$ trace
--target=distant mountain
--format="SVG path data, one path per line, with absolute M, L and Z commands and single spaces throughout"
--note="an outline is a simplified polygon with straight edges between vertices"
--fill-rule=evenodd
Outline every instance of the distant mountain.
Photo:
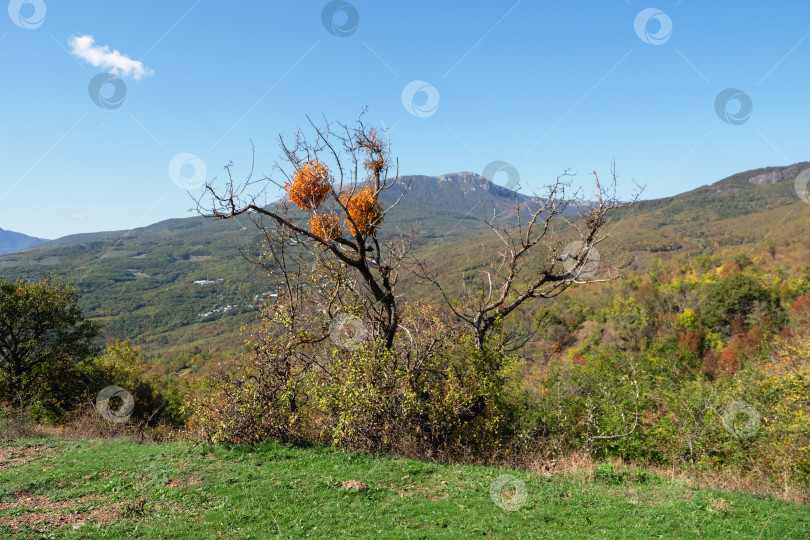
M 381 194 L 380 199 L 386 208 L 399 199 L 394 211 L 387 215 L 382 229 L 404 230 L 411 226 L 417 226 L 422 240 L 427 242 L 436 237 L 454 241 L 454 233 L 463 232 L 466 237 L 478 233 L 488 234 L 489 229 L 482 219 L 492 218 L 494 212 L 501 219 L 507 220 L 515 217 L 518 206 L 525 222 L 526 215 L 538 207 L 536 198 L 520 191 L 513 191 L 478 174 L 470 172 L 457 172 L 436 176 L 414 175 L 401 177 L 395 185 Z M 577 215 L 581 201 L 568 206 L 563 215 Z
M 43 239 L 33 237 L 20 233 L 5 230 L 0 227 L 0 254 L 6 254 L 15 253 L 42 243 L 48 241 Z
M 532 203 L 532 198 L 524 194 L 507 189 L 475 173 L 469 172 L 457 172 L 433 177 L 421 175 L 403 176 L 393 188 L 383 194 L 383 202 L 390 202 L 396 199 L 405 189 L 407 192 L 399 204 L 417 208 L 430 208 L 464 215 L 472 210 L 485 208 L 514 206 L 515 202 L 525 205 Z
M 780 167 L 769 167 L 738 173 L 718 181 L 675 196 L 639 202 L 631 208 L 617 212 L 614 216 L 613 236 L 626 250 L 653 252 L 685 251 L 692 253 L 707 251 L 724 246 L 748 246 L 752 248 L 766 241 L 789 244 L 804 241 L 810 222 L 810 205 L 797 195 L 794 181 L 801 172 L 810 167 L 810 161 Z

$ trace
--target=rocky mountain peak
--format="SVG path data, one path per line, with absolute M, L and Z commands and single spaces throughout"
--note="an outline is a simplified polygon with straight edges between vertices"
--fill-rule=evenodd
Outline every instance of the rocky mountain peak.
M 802 168 L 802 163 L 797 163 L 789 166 L 784 167 L 765 173 L 756 175 L 749 178 L 748 182 L 755 185 L 767 185 L 774 184 L 786 179 L 795 178 Z

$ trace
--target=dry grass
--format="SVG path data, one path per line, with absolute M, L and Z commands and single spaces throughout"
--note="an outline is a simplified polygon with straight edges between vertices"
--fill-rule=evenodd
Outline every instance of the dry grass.
M 720 496 L 716 498 L 710 498 L 708 506 L 709 511 L 726 515 L 734 515 L 733 508 L 733 501 L 728 501 Z
M 38 445 L 36 446 L 14 446 L 0 447 L 0 471 L 7 469 L 39 459 L 45 454 L 54 450 L 44 445 Z
M 187 431 L 162 424 L 151 426 L 142 421 L 130 420 L 124 423 L 112 423 L 100 416 L 91 404 L 73 412 L 66 422 L 57 426 L 36 424 L 23 414 L 0 417 L 0 443 L 29 439 L 77 440 L 104 439 L 128 439 L 141 443 L 171 441 L 178 441 L 187 438 Z
M 808 488 L 786 480 L 779 484 L 774 483 L 759 471 L 727 468 L 712 472 L 703 472 L 684 468 L 668 467 L 646 464 L 629 464 L 618 458 L 612 458 L 608 460 L 619 473 L 626 468 L 631 471 L 642 470 L 650 472 L 666 482 L 679 482 L 695 489 L 705 489 L 720 490 L 775 497 L 795 504 L 810 505 L 810 492 Z M 523 469 L 545 477 L 560 474 L 586 479 L 589 483 L 594 483 L 594 471 L 597 464 L 589 453 L 582 451 L 567 454 L 556 459 L 538 459 L 527 462 Z
M 55 529 L 71 526 L 75 530 L 90 522 L 97 524 L 103 524 L 108 523 L 117 518 L 121 512 L 120 504 L 108 504 L 90 509 L 81 510 L 82 506 L 86 507 L 96 498 L 87 496 L 74 500 L 51 501 L 47 495 L 31 495 L 24 492 L 18 492 L 12 502 L 0 503 L 0 511 L 13 510 L 10 514 L 0 518 L 0 524 L 8 527 L 15 533 L 24 527 L 33 529 L 39 533 L 51 532 Z

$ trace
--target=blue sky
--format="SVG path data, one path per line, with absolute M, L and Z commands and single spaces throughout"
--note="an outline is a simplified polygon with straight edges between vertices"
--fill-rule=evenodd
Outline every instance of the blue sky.
M 11 0 L 7 17 L 0 9 L 0 102 L 2 165 L 0 172 L 0 227 L 49 238 L 80 232 L 134 228 L 168 218 L 190 216 L 191 198 L 170 176 L 169 167 L 177 154 L 186 178 L 205 167 L 206 179 L 222 174 L 222 166 L 233 160 L 237 175 L 248 170 L 251 140 L 256 147 L 258 171 L 268 173 L 279 154 L 276 137 L 306 124 L 306 115 L 350 122 L 368 105 L 368 120 L 388 125 L 403 174 L 437 174 L 467 170 L 481 173 L 492 160 L 509 162 L 519 171 L 524 192 L 538 189 L 569 167 L 586 187 L 591 169 L 606 177 L 615 157 L 622 196 L 630 195 L 636 183 L 646 186 L 645 199 L 677 194 L 743 170 L 810 159 L 808 88 L 810 57 L 810 3 L 801 0 L 769 3 L 681 0 L 640 3 L 636 0 L 461 2 L 352 0 L 338 9 L 329 29 L 322 23 L 326 1 L 236 3 L 211 0 L 135 1 L 57 0 Z M 127 90 L 122 102 L 98 106 L 88 89 L 95 76 L 113 70 Z M 718 94 L 729 88 L 739 89 L 753 107 L 748 117 L 735 99 L 720 111 L 729 114 L 724 122 L 714 106 Z M 403 104 L 403 90 L 413 81 L 424 81 L 430 94 L 419 92 Z M 71 49 L 71 37 L 93 36 L 91 51 Z M 91 60 L 115 50 L 122 55 L 111 64 L 91 65 Z M 111 99 L 114 86 L 101 85 L 102 99 Z

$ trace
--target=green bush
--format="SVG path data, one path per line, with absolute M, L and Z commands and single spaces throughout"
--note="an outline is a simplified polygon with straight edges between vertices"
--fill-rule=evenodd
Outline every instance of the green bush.
M 606 462 L 598 464 L 594 471 L 594 476 L 605 483 L 611 485 L 619 485 L 629 480 L 630 476 L 629 472 L 625 469 L 618 471 L 613 464 Z
M 185 408 L 190 413 L 189 426 L 198 436 L 211 441 L 252 442 L 269 438 L 290 439 L 306 442 L 330 442 L 347 449 L 371 451 L 388 450 L 423 456 L 439 455 L 492 455 L 514 439 L 526 402 L 517 359 L 497 351 L 477 350 L 471 333 L 465 333 L 440 316 L 435 307 L 420 305 L 407 309 L 403 320 L 416 316 L 436 321 L 421 333 L 413 326 L 408 338 L 417 343 L 428 343 L 431 347 L 416 347 L 404 340 L 388 350 L 381 341 L 368 341 L 350 351 L 337 346 L 312 348 L 303 345 L 279 355 L 279 348 L 259 346 L 253 354 L 239 362 L 228 362 L 217 376 L 200 381 L 198 391 L 193 392 Z M 276 340 L 266 327 L 262 327 L 257 344 Z M 270 328 L 278 318 L 264 318 Z
M 31 407 L 37 421 L 57 421 L 63 412 L 76 407 L 80 399 L 83 383 L 78 363 L 98 352 L 100 328 L 94 323 L 85 319 L 77 306 L 78 296 L 75 288 L 58 281 L 52 276 L 46 276 L 37 282 L 7 281 L 0 277 L 0 323 L 2 342 L 0 349 L 0 399 L 19 408 Z
M 142 356 L 138 348 L 132 346 L 129 341 L 116 341 L 109 343 L 103 354 L 87 359 L 78 365 L 84 377 L 88 395 L 91 400 L 106 386 L 119 386 L 131 394 L 135 401 L 132 419 L 156 423 L 161 421 L 174 425 L 182 425 L 184 418 L 180 411 L 182 399 L 178 385 L 165 380 L 161 382 L 157 374 L 149 374 L 150 366 Z
M 738 273 L 708 286 L 704 296 L 704 304 L 701 310 L 701 322 L 704 326 L 715 329 L 719 327 L 730 327 L 734 322 L 736 318 L 745 319 L 757 309 L 759 309 L 768 315 L 775 316 L 779 307 L 774 295 L 755 278 L 745 274 Z

